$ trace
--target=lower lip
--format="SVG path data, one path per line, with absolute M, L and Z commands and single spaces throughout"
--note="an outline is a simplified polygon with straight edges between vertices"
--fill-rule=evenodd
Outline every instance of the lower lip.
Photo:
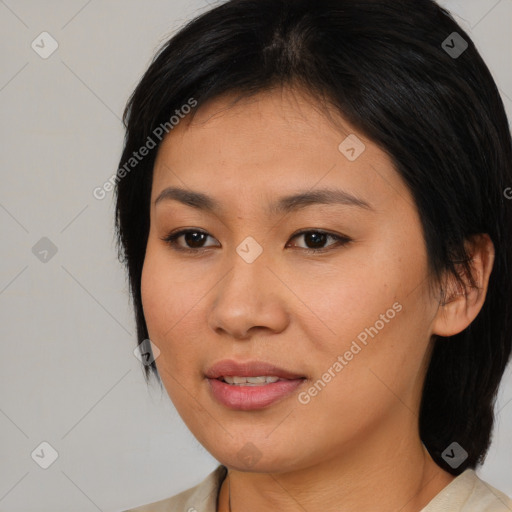
M 306 380 L 302 379 L 284 380 L 259 386 L 249 386 L 231 385 L 221 380 L 208 378 L 211 390 L 215 398 L 221 403 L 229 408 L 239 410 L 251 410 L 263 408 L 277 401 L 290 394 Z

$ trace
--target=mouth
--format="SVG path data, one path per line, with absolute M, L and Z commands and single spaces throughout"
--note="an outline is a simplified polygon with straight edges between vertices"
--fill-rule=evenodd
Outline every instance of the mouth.
M 241 386 L 260 386 L 280 381 L 288 380 L 290 379 L 285 379 L 274 376 L 258 376 L 254 377 L 232 376 L 226 376 L 228 375 L 217 378 L 220 380 L 230 385 Z
M 277 380 L 292 380 L 301 378 L 305 378 L 305 376 L 280 367 L 274 364 L 261 361 L 249 361 L 241 362 L 233 360 L 221 360 L 213 365 L 205 372 L 205 376 L 210 379 L 221 379 L 231 384 L 236 384 L 251 383 L 260 385 L 265 383 L 266 381 L 273 382 Z
M 308 379 L 304 376 L 276 366 L 272 364 L 259 361 L 239 362 L 232 360 L 224 360 L 213 365 L 205 374 L 210 385 L 209 387 L 215 400 L 230 409 L 243 410 L 261 409 L 277 402 L 288 396 Z

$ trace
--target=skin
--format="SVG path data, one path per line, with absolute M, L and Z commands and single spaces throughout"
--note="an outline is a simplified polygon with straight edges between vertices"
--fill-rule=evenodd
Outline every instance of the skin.
M 141 282 L 143 307 L 151 341 L 162 351 L 155 363 L 171 400 L 196 439 L 230 471 L 219 492 L 218 511 L 228 511 L 228 481 L 233 511 L 418 511 L 455 478 L 435 464 L 418 436 L 418 415 L 422 388 L 434 334 L 449 336 L 462 331 L 476 317 L 484 301 L 495 251 L 488 236 L 475 237 L 470 245 L 478 288 L 462 295 L 447 281 L 451 299 L 441 306 L 439 296 L 429 292 L 426 249 L 414 201 L 386 153 L 331 111 L 331 121 L 306 93 L 284 87 L 233 102 L 234 96 L 223 96 L 200 106 L 192 122 L 186 117 L 163 141 L 155 162 L 149 235 Z M 215 400 L 203 373 L 214 363 L 225 358 L 264 360 L 308 377 L 296 392 L 263 409 L 248 411 L 230 410 Z M 368 202 L 372 210 L 346 205 L 314 205 L 286 215 L 267 213 L 267 205 L 284 195 L 326 187 L 343 189 Z M 299 392 L 309 388 L 345 353 L 361 331 L 373 325 L 398 301 L 402 308 L 307 405 L 298 401 Z M 205 193 L 220 201 L 222 210 L 213 214 L 170 200 L 153 203 L 162 190 L 172 185 Z M 176 250 L 163 240 L 171 231 L 198 228 L 210 236 L 191 247 L 205 247 L 198 257 Z M 305 252 L 315 246 L 307 236 L 293 234 L 305 228 L 347 236 L 352 241 L 344 246 L 326 237 L 323 253 Z M 367 148 L 355 161 L 349 161 L 337 148 L 349 133 L 356 134 Z M 263 253 L 250 265 L 235 252 L 238 245 L 249 235 L 263 247 Z M 256 459 L 250 467 L 238 453 L 251 442 Z M 176 243 L 187 248 L 183 235 Z

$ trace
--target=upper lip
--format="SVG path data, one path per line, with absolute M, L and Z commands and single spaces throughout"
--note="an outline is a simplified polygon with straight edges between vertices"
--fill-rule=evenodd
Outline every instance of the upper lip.
M 306 378 L 303 376 L 279 367 L 273 364 L 261 361 L 249 361 L 221 360 L 210 367 L 205 373 L 206 377 L 215 379 L 226 376 L 254 377 L 261 376 L 276 376 L 283 379 L 290 379 Z

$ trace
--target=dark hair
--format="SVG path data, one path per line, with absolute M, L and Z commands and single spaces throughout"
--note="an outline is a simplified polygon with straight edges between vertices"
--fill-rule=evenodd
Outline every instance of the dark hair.
M 443 275 L 451 275 L 464 287 L 463 275 L 475 286 L 464 241 L 476 233 L 488 233 L 494 244 L 496 255 L 485 302 L 477 318 L 462 332 L 448 338 L 436 337 L 424 386 L 419 418 L 420 438 L 437 464 L 454 475 L 483 462 L 489 446 L 494 422 L 493 409 L 499 384 L 512 350 L 512 281 L 510 276 L 512 257 L 512 204 L 504 200 L 504 192 L 512 183 L 512 144 L 506 113 L 494 80 L 467 33 L 454 20 L 449 13 L 431 0 L 231 0 L 219 5 L 191 21 L 162 46 L 133 93 L 124 112 L 126 134 L 120 169 L 151 139 L 157 146 L 131 170 L 119 173 L 116 188 L 116 222 L 119 259 L 127 266 L 139 341 L 149 338 L 141 302 L 141 276 L 149 230 L 152 172 L 160 138 L 154 134 L 173 129 L 168 119 L 192 98 L 200 105 L 227 92 L 239 93 L 241 98 L 280 86 L 295 85 L 312 94 L 323 105 L 335 111 L 387 153 L 412 194 L 421 219 L 432 283 L 439 284 Z M 468 458 L 455 469 L 446 463 L 441 454 L 455 440 L 468 452 Z M 144 367 L 146 380 L 152 371 L 162 384 L 155 363 Z

